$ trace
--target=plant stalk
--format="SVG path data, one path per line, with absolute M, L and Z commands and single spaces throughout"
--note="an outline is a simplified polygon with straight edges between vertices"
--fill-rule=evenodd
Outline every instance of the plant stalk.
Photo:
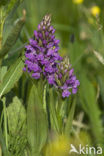
M 7 119 L 6 106 L 5 102 L 6 100 L 4 97 L 2 101 L 3 101 L 3 106 L 4 118 L 4 130 L 5 136 L 6 146 L 8 150 L 8 139 L 7 135 L 8 137 L 7 130 Z
M 4 23 L 3 16 L 3 11 L 1 7 L 0 14 L 0 50 L 2 47 L 2 41 L 3 35 L 2 37 L 3 33 L 3 27 Z

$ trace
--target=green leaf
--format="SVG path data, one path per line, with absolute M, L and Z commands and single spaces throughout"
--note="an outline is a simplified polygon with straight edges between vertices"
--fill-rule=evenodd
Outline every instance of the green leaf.
M 0 68 L 0 84 L 2 82 L 3 78 L 7 71 L 7 66 L 4 66 Z
M 5 56 L 16 42 L 18 38 L 23 26 L 25 22 L 25 16 L 26 12 L 24 10 L 23 15 L 23 17 L 17 20 L 16 21 L 12 29 L 5 42 L 1 50 L 0 51 L 0 56 L 1 58 Z
M 24 151 L 26 147 L 27 143 L 27 139 L 26 135 L 27 131 L 26 124 L 26 111 L 19 98 L 15 96 L 13 99 L 12 104 L 11 102 L 7 108 L 6 108 L 8 123 L 8 150 L 11 151 L 11 156 L 15 155 L 16 156 L 20 156 L 24 155 Z
M 7 112 L 8 122 L 9 133 L 14 134 L 19 131 L 20 131 L 23 126 L 23 125 L 26 121 L 26 112 L 24 107 L 21 102 L 18 98 L 19 97 L 14 97 L 13 100 L 14 101 L 10 104 L 9 105 L 7 108 Z
M 39 91 L 37 94 L 37 88 L 33 85 L 30 91 L 28 102 L 27 115 L 27 119 L 28 135 L 28 141 L 31 148 L 31 156 L 35 156 L 36 155 L 38 156 L 40 154 L 43 147 L 46 141 L 47 137 L 47 132 L 48 128 L 47 123 L 46 115 L 43 110 L 42 105 L 41 103 L 40 105 L 40 99 L 39 101 L 40 95 Z
M 22 73 L 23 69 L 22 71 L 24 65 L 22 60 L 21 59 L 20 57 L 9 69 L 8 71 L 5 75 L 2 82 L 1 81 L 0 88 L 0 99 L 2 96 L 3 95 L 10 91 L 10 89 L 12 89 L 14 85 L 19 79 L 21 77 Z
M 87 78 L 84 74 L 80 76 L 81 80 L 80 79 L 81 84 L 80 89 L 80 95 L 81 103 L 83 108 L 87 114 L 89 118 L 91 126 L 92 131 L 95 138 L 96 143 L 103 143 L 103 129 L 100 117 L 101 113 L 96 100 L 96 95 L 94 87 L 91 82 L 87 79 Z

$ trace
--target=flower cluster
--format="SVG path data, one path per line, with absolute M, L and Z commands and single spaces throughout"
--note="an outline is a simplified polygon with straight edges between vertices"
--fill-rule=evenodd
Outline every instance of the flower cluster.
M 54 33 L 55 33 L 55 29 L 51 25 L 51 20 L 50 15 L 46 15 L 43 19 L 41 23 L 38 26 L 38 30 L 36 31 L 35 29 L 34 33 L 34 37 L 29 40 L 29 45 L 25 46 L 26 50 L 25 57 L 26 57 L 24 71 L 26 71 L 26 70 L 30 73 L 31 73 L 33 78 L 35 79 L 39 79 L 41 76 L 42 75 L 48 78 L 48 75 L 53 74 L 55 71 L 56 73 L 56 66 L 57 62 L 61 60 L 62 59 L 58 53 L 59 47 L 59 40 L 56 39 Z
M 34 33 L 34 37 L 30 39 L 29 43 L 30 44 L 25 47 L 26 48 L 25 57 L 25 64 L 24 71 L 28 71 L 34 79 L 40 79 L 41 77 L 41 76 L 47 79 L 49 84 L 54 86 L 61 91 L 62 95 L 63 98 L 68 97 L 71 93 L 71 91 L 74 95 L 77 91 L 77 87 L 79 86 L 79 82 L 77 79 L 76 81 L 76 77 L 73 73 L 73 69 L 71 69 L 71 66 L 67 58 L 62 59 L 58 52 L 59 48 L 59 40 L 56 39 L 54 33 L 55 33 L 55 29 L 51 26 L 51 19 L 49 15 L 46 15 L 38 26 L 38 30 L 36 31 L 35 29 Z
M 64 61 L 62 61 L 58 64 L 56 73 L 50 76 L 50 79 L 49 83 L 54 85 L 55 87 L 61 91 L 62 95 L 63 98 L 68 97 L 69 97 L 69 96 L 71 93 L 72 91 L 72 94 L 76 94 L 77 90 L 77 88 L 80 84 L 79 80 L 77 80 L 75 75 L 74 74 L 74 70 L 75 69 L 71 68 L 70 62 L 69 64 L 69 60 L 66 56 L 63 60 Z

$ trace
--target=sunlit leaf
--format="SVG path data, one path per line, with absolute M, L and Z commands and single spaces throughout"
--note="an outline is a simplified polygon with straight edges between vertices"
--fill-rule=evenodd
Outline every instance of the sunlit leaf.
M 7 73 L 5 75 L 3 79 L 2 83 L 0 83 L 0 99 L 2 96 L 3 95 L 10 91 L 11 88 L 13 88 L 14 84 L 18 81 L 22 74 L 22 70 L 24 65 L 23 66 L 23 61 L 21 59 L 20 57 L 9 69 Z
M 0 84 L 1 82 L 3 79 L 3 78 L 7 71 L 7 66 L 4 66 L 0 68 Z
M 39 101 L 40 96 L 38 92 L 37 94 L 37 90 L 35 86 L 33 85 L 30 91 L 29 96 L 27 112 L 27 120 L 28 136 L 28 141 L 31 148 L 31 152 L 32 156 L 33 156 L 38 153 L 39 154 L 45 143 L 47 138 L 47 123 L 46 114 L 44 113 L 40 103 L 39 104 L 40 100 Z

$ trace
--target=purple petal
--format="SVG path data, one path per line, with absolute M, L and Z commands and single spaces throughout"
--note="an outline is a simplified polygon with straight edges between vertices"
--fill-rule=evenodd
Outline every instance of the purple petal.
M 55 39 L 54 42 L 55 44 L 59 44 L 60 40 Z
M 68 90 L 64 90 L 62 93 L 62 97 L 65 98 L 65 97 L 69 97 L 71 94 Z
M 29 69 L 35 72 L 39 71 L 40 69 L 40 67 L 35 63 L 30 62 L 32 61 L 26 60 L 25 63 Z
M 43 47 L 42 46 L 40 51 L 43 53 L 45 52 L 46 48 Z
M 68 88 L 67 84 L 64 84 L 61 88 L 62 90 L 66 90 Z
M 49 33 L 47 30 L 45 33 L 46 37 L 48 37 Z
M 59 79 L 62 79 L 62 75 L 61 72 L 58 76 Z
M 25 57 L 33 61 L 35 58 L 34 54 L 32 53 L 25 53 Z
M 36 41 L 32 39 L 29 40 L 29 41 L 32 46 L 36 46 L 37 45 L 37 41 Z
M 45 69 L 46 72 L 52 73 L 53 71 L 53 67 L 51 66 L 46 66 Z
M 45 28 L 47 27 L 43 26 L 43 30 L 47 29 Z
M 38 79 L 40 78 L 40 73 L 33 73 L 32 76 L 33 78 Z
M 38 37 L 38 33 L 35 29 L 34 31 L 34 35 L 37 39 Z
M 72 91 L 73 94 L 76 94 L 77 92 L 77 88 L 73 88 Z
M 43 39 L 43 36 L 41 32 L 39 33 L 38 34 L 39 38 L 42 39 Z
M 53 47 L 54 43 L 52 42 L 48 44 L 47 47 L 48 48 L 49 48 Z
M 52 31 L 53 30 L 53 26 L 50 26 L 49 30 Z
M 27 45 L 25 46 L 26 50 L 33 51 L 34 51 L 34 49 L 31 45 Z
M 46 45 L 47 43 L 47 41 L 45 40 L 43 40 L 43 44 Z
M 53 35 L 55 33 L 55 29 L 53 29 L 52 32 Z
M 50 36 L 50 41 L 54 39 L 55 37 L 55 35 L 50 35 L 49 38 Z
M 55 79 L 53 75 L 52 75 L 48 77 L 48 83 L 53 85 L 55 81 Z
M 49 56 L 53 54 L 54 52 L 54 50 L 53 49 L 49 49 L 47 53 L 47 56 Z
M 55 47 L 54 51 L 57 52 L 59 51 L 57 50 L 61 49 L 59 47 Z
M 42 29 L 41 28 L 40 23 L 38 26 L 38 30 Z
M 47 59 L 45 59 L 41 61 L 42 66 L 43 65 L 45 65 L 49 64 L 49 60 Z
M 71 69 L 69 72 L 69 76 L 73 76 L 72 75 L 74 71 L 74 69 Z
M 23 71 L 26 71 L 26 67 L 25 68 L 24 66 Z
M 54 53 L 54 56 L 55 60 L 62 60 L 62 58 L 58 53 Z
M 76 80 L 74 86 L 72 87 L 77 88 L 77 86 L 81 85 L 80 84 L 79 80 Z
M 42 54 L 38 54 L 37 56 L 37 60 L 43 60 L 44 59 L 44 55 Z

